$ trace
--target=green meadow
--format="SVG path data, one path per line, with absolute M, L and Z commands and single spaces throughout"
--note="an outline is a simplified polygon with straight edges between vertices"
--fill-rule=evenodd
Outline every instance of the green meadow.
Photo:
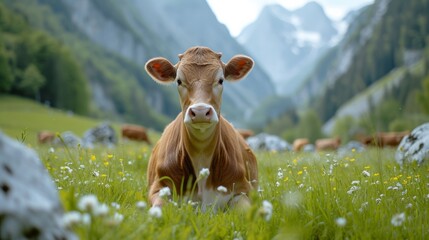
M 182 201 L 172 192 L 171 201 L 161 209 L 151 209 L 147 201 L 147 189 L 146 170 L 152 146 L 134 142 L 120 141 L 117 147 L 113 149 L 98 147 L 94 149 L 72 148 L 36 144 L 33 134 L 42 129 L 57 131 L 73 130 L 80 135 L 89 127 L 96 125 L 97 121 L 72 115 L 8 97 L 0 100 L 0 127 L 5 133 L 31 147 L 38 153 L 56 185 L 66 213 L 65 221 L 81 239 L 426 239 L 429 235 L 429 165 L 409 165 L 401 168 L 394 160 L 395 149 L 369 149 L 363 152 L 353 150 L 341 156 L 333 152 L 313 153 L 299 153 L 257 152 L 259 171 L 259 188 L 251 194 L 252 206 L 245 212 L 234 209 L 201 212 L 195 203 Z

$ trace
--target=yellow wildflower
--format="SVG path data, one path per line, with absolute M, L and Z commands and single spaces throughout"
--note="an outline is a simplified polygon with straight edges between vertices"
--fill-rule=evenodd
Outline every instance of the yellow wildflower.
M 96 159 L 96 156 L 95 155 L 91 155 L 91 158 L 89 158 L 93 161 L 97 160 Z

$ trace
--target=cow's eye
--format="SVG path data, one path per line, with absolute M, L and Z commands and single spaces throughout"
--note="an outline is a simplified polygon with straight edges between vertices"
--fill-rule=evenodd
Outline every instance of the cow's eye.
M 182 82 L 179 78 L 177 81 L 177 85 L 180 85 L 178 86 L 182 85 Z
M 222 85 L 224 80 L 222 79 L 223 78 L 219 79 L 218 83 L 221 85 Z

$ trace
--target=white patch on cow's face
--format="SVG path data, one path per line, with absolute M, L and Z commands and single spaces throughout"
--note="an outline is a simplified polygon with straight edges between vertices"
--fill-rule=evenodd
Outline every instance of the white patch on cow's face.
M 187 79 L 179 67 L 176 81 L 178 85 L 178 91 L 180 96 L 185 125 L 190 133 L 201 140 L 207 139 L 212 134 L 215 127 L 219 121 L 220 106 L 223 88 L 223 72 L 222 68 L 216 71 L 214 75 L 202 76 L 201 78 Z

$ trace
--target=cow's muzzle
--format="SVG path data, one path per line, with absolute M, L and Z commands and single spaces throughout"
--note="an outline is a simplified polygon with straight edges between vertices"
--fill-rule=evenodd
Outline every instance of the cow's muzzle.
M 185 117 L 184 121 L 188 124 L 211 124 L 219 122 L 218 118 L 217 113 L 213 107 L 211 105 L 203 103 L 197 103 L 199 104 L 194 104 L 188 107 Z

